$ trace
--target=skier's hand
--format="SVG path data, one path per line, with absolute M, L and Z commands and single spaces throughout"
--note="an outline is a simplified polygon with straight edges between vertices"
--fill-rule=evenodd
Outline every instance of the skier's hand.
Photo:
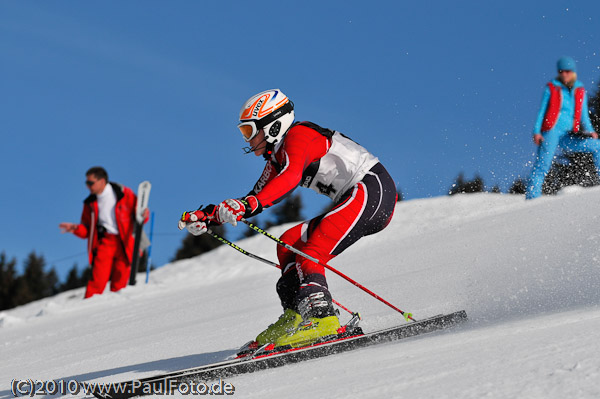
M 541 144 L 544 140 L 543 135 L 538 133 L 533 136 L 533 140 L 534 142 L 537 146 L 541 145 Z
M 148 222 L 150 215 L 150 213 L 149 208 L 144 208 L 143 213 L 142 211 L 143 222 L 144 224 Z
M 230 223 L 235 226 L 242 218 L 246 218 L 254 216 L 263 211 L 263 207 L 255 196 L 251 195 L 241 199 L 229 199 L 222 202 L 216 207 L 215 216 L 217 223 Z
M 195 235 L 199 235 L 204 233 L 207 229 L 206 223 L 207 217 L 205 213 L 201 210 L 197 210 L 195 211 L 183 212 L 182 216 L 178 222 L 178 226 L 179 230 L 183 230 L 185 227 L 191 233 Z
M 225 223 L 229 223 L 236 227 L 237 222 L 243 218 L 246 211 L 246 206 L 245 201 L 240 200 L 236 199 L 229 199 L 224 201 L 217 205 L 216 216 L 216 220 L 221 224 Z
M 199 222 L 193 222 L 186 225 L 186 230 L 187 228 L 188 232 L 195 236 L 198 236 L 204 234 L 208 230 L 207 226 L 205 222 L 197 221 Z
M 73 233 L 76 229 L 78 225 L 73 223 L 68 223 L 64 222 L 59 224 L 59 228 L 61 229 L 61 233 Z
M 598 139 L 599 137 L 598 133 L 594 132 L 591 132 L 590 135 L 590 137 L 594 139 Z

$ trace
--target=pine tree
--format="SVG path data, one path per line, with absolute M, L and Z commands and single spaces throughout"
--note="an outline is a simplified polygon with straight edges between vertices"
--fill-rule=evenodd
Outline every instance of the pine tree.
M 199 236 L 195 236 L 191 234 L 186 234 L 182 242 L 181 246 L 177 251 L 173 260 L 179 260 L 194 257 L 212 250 L 221 245 L 221 243 L 213 237 L 208 234 L 203 234 Z M 210 230 L 224 238 L 225 230 L 224 226 L 212 226 Z
M 82 283 L 82 286 L 86 286 L 88 282 L 92 277 L 92 268 L 90 267 L 86 267 L 82 270 L 81 274 L 80 279 Z
M 449 195 L 453 195 L 463 193 L 471 193 L 484 192 L 484 183 L 482 178 L 477 174 L 473 180 L 465 180 L 463 172 L 461 172 L 457 177 L 455 183 L 451 187 L 448 193 Z
M 45 261 L 43 256 L 39 256 L 33 251 L 28 256 L 24 264 L 24 273 L 16 279 L 16 285 L 14 297 L 14 301 L 17 306 L 55 294 L 58 292 L 57 286 L 58 282 L 58 278 L 54 269 L 47 273 L 44 271 L 45 265 Z
M 39 298 L 43 298 L 55 295 L 59 292 L 59 280 L 58 276 L 54 267 L 52 267 L 49 272 L 46 273 L 44 286 L 43 291 L 40 293 L 41 297 Z
M 55 295 L 60 292 L 80 287 L 86 285 L 91 275 L 91 268 L 85 268 L 79 276 L 76 263 L 70 271 L 65 282 L 61 283 L 56 272 L 55 268 L 51 268 L 47 273 L 44 269 L 46 263 L 43 256 L 37 255 L 35 251 L 30 253 L 24 263 L 24 270 L 22 275 L 17 275 L 16 270 L 17 259 L 8 260 L 4 252 L 0 253 L 0 310 L 8 309 L 50 296 Z
M 510 194 L 521 194 L 521 195 L 526 193 L 526 189 L 527 185 L 525 180 L 524 179 L 519 177 L 518 179 L 514 181 L 508 192 Z
M 596 185 L 600 183 L 596 170 L 592 154 L 586 153 L 568 153 L 563 155 L 564 162 L 553 162 L 552 166 L 544 181 L 542 188 L 543 194 L 551 195 L 554 194 L 564 187 L 572 185 L 579 185 L 584 187 L 588 187 Z
M 302 220 L 301 211 L 303 206 L 301 196 L 300 194 L 297 194 L 288 196 L 281 204 L 274 208 L 273 215 L 275 219 L 269 227 L 298 221 Z
M 87 284 L 86 272 L 85 268 L 80 274 L 77 263 L 75 263 L 68 273 L 66 280 L 63 284 L 60 285 L 60 291 L 66 291 L 82 287 Z
M 6 254 L 3 251 L 0 255 L 0 310 L 10 309 L 15 306 L 13 300 L 16 281 L 17 278 L 15 269 L 16 267 L 16 259 L 7 260 Z

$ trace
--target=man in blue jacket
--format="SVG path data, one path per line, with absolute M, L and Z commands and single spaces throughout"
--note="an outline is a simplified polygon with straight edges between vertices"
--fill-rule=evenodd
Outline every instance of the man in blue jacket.
M 538 198 L 542 193 L 542 186 L 556 152 L 559 147 L 568 152 L 583 152 L 592 153 L 596 167 L 600 173 L 600 142 L 597 134 L 594 130 L 589 115 L 587 95 L 582 83 L 577 80 L 576 65 L 573 58 L 564 56 L 560 58 L 557 63 L 558 77 L 547 84 L 544 92 L 541 106 L 533 129 L 533 141 L 539 147 L 526 195 L 527 199 Z

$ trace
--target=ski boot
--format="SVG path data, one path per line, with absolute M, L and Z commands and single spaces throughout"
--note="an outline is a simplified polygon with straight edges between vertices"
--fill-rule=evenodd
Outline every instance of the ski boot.
M 302 321 L 302 317 L 295 311 L 291 309 L 286 309 L 276 322 L 271 325 L 256 337 L 256 342 L 261 345 L 274 342 L 279 337 L 295 330 Z
M 275 341 L 275 347 L 289 347 L 296 348 L 327 340 L 337 335 L 341 326 L 330 299 L 327 298 L 324 292 L 316 292 L 303 299 L 298 305 L 298 309 L 300 313 L 301 319 L 292 332 L 288 332 L 278 337 Z
M 294 331 L 302 321 L 301 316 L 295 311 L 291 309 L 286 309 L 276 322 L 270 325 L 256 337 L 255 341 L 249 341 L 238 350 L 237 357 L 244 357 L 255 354 L 260 349 L 270 344 L 271 347 L 278 337 Z

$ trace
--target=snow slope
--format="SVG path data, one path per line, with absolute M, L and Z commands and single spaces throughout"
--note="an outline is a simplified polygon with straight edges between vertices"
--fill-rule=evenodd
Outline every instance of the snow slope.
M 228 379 L 235 387 L 235 398 L 295 398 L 306 397 L 343 398 L 600 398 L 600 211 L 600 189 L 573 189 L 554 197 L 527 202 L 520 196 L 477 194 L 400 202 L 391 225 L 380 234 L 362 239 L 330 264 L 418 318 L 465 308 L 471 321 L 455 329 Z M 199 257 L 166 265 L 153 272 L 150 282 L 83 301 L 80 289 L 0 313 L 0 397 L 11 397 L 11 379 L 53 379 L 118 382 L 223 360 L 279 316 L 280 311 L 274 287 L 279 271 L 224 247 Z M 330 288 L 335 298 L 349 308 L 361 312 L 365 331 L 404 323 L 401 316 L 335 275 L 329 274 Z M 257 236 L 237 242 L 244 248 L 275 261 L 275 244 L 264 236 Z M 272 229 L 276 235 L 284 231 L 285 226 Z

